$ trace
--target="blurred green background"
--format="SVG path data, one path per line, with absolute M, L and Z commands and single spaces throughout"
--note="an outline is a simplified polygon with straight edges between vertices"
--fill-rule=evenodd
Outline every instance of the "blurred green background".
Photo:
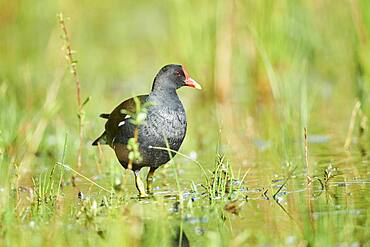
M 186 65 L 191 75 L 203 85 L 204 89 L 201 93 L 182 88 L 180 95 L 186 106 L 189 119 L 190 136 L 186 144 L 189 149 L 212 148 L 220 128 L 230 142 L 237 144 L 233 150 L 238 153 L 255 138 L 270 139 L 275 125 L 289 132 L 296 138 L 300 137 L 304 125 L 313 131 L 329 132 L 338 127 L 340 135 L 345 133 L 350 112 L 357 98 L 361 101 L 364 112 L 369 104 L 369 79 L 370 49 L 368 45 L 370 18 L 368 1 L 177 1 L 112 1 L 106 2 L 92 1 L 2 1 L 0 11 L 0 77 L 4 102 L 1 113 L 3 134 L 6 143 L 16 140 L 30 147 L 33 153 L 39 149 L 38 143 L 47 142 L 51 135 L 61 139 L 66 131 L 75 137 L 77 131 L 75 89 L 75 82 L 66 70 L 67 64 L 62 50 L 63 42 L 56 16 L 61 11 L 69 19 L 67 23 L 82 85 L 82 98 L 92 97 L 86 108 L 86 142 L 91 142 L 101 131 L 104 122 L 96 118 L 99 113 L 108 111 L 125 98 L 149 91 L 154 76 L 163 65 L 170 63 L 180 63 Z M 46 123 L 34 136 L 41 116 Z M 14 135 L 10 137 L 7 130 L 10 125 Z M 24 152 L 28 152 L 28 148 L 23 146 Z M 45 105 L 48 95 L 50 101 Z M 35 144 L 31 138 L 37 138 Z
M 7 189 L 12 187 L 14 173 L 19 184 L 25 186 L 32 184 L 31 178 L 52 167 L 56 161 L 60 161 L 66 135 L 68 147 L 66 158 L 68 164 L 75 168 L 79 141 L 75 82 L 70 73 L 63 49 L 64 43 L 56 15 L 61 12 L 65 15 L 80 79 L 82 98 L 92 97 L 85 107 L 82 172 L 91 177 L 102 170 L 122 171 L 111 150 L 103 149 L 103 160 L 91 143 L 103 131 L 104 121 L 97 115 L 109 111 L 126 98 L 149 92 L 154 76 L 163 65 L 171 63 L 184 64 L 191 76 L 204 86 L 202 92 L 183 87 L 179 92 L 188 115 L 188 133 L 180 152 L 195 155 L 207 167 L 212 167 L 217 147 L 224 153 L 236 168 L 246 169 L 252 167 L 254 175 L 267 174 L 263 181 L 271 180 L 273 172 L 286 171 L 285 163 L 294 162 L 303 157 L 303 128 L 307 126 L 310 137 L 324 139 L 324 145 L 312 146 L 312 163 L 316 162 L 315 154 L 327 152 L 334 160 L 343 149 L 353 108 L 358 101 L 360 105 L 353 132 L 354 143 L 362 143 L 366 151 L 370 142 L 367 120 L 370 116 L 370 1 L 364 0 L 310 0 L 292 1 L 288 0 L 242 1 L 222 0 L 126 1 L 118 0 L 104 1 L 0 0 L 0 152 L 2 177 L 0 187 Z M 183 181 L 197 180 L 197 168 L 184 165 L 183 169 L 191 171 Z M 131 194 L 135 191 L 131 176 L 128 183 Z M 0 198 L 4 206 L 10 197 L 3 194 Z M 303 162 L 298 161 L 298 169 L 304 169 Z M 366 170 L 359 173 L 366 177 Z M 102 184 L 111 184 L 105 179 Z

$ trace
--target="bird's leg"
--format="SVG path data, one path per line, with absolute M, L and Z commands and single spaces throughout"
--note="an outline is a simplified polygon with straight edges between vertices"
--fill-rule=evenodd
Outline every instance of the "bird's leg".
M 141 179 L 140 176 L 140 170 L 135 170 L 134 173 L 135 177 L 135 181 L 136 187 L 139 192 L 139 197 L 147 197 L 148 195 L 145 191 L 144 184 Z
M 147 176 L 146 180 L 147 184 L 147 192 L 148 194 L 152 194 L 152 186 L 154 173 L 157 168 L 158 167 L 150 167 L 150 169 Z

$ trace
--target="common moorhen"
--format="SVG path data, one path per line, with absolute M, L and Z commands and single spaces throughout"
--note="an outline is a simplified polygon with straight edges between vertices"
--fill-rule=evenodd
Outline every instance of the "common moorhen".
M 185 137 L 187 125 L 185 110 L 177 94 L 176 90 L 184 86 L 201 89 L 201 86 L 189 76 L 183 65 L 169 64 L 160 69 L 153 82 L 152 89 L 149 95 L 141 95 L 137 97 L 141 104 L 148 104 L 146 117 L 142 124 L 136 126 L 130 113 L 136 114 L 136 106 L 135 99 L 131 98 L 121 103 L 109 114 L 101 114 L 100 117 L 108 119 L 105 125 L 105 130 L 101 136 L 94 141 L 92 145 L 107 144 L 114 150 L 119 161 L 124 168 L 131 168 L 134 172 L 136 186 L 139 192 L 139 197 L 147 197 L 144 185 L 139 176 L 139 172 L 142 167 L 151 167 L 147 176 L 147 192 L 151 194 L 153 177 L 155 170 L 160 166 L 168 162 L 176 153 L 168 150 L 158 148 L 164 148 L 168 147 L 172 150 L 178 151 Z M 129 160 L 128 156 L 130 152 L 127 141 L 135 135 L 136 130 L 141 159 L 135 161 Z

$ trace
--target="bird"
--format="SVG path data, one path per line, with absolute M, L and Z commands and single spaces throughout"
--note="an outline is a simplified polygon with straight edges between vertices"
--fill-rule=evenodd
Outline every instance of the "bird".
M 108 145 L 113 149 L 120 164 L 126 169 L 132 169 L 135 177 L 135 184 L 140 197 L 147 197 L 152 194 L 152 186 L 154 173 L 156 169 L 170 161 L 176 154 L 184 140 L 187 129 L 187 121 L 184 107 L 176 91 L 183 86 L 198 89 L 202 89 L 201 85 L 196 81 L 190 77 L 184 66 L 180 64 L 169 64 L 162 67 L 156 75 L 152 84 L 151 92 L 146 95 L 140 95 L 126 100 L 113 109 L 112 113 L 106 113 L 100 114 L 101 118 L 107 119 L 105 126 L 105 130 L 92 144 L 93 146 L 104 145 Z M 147 185 L 145 190 L 144 184 L 140 177 L 140 171 L 144 167 L 150 168 L 146 178 Z M 133 158 L 131 154 L 136 146 L 128 143 L 132 140 L 137 141 L 139 157 Z M 138 120 L 139 115 L 144 118 L 139 125 Z M 141 110 L 142 106 L 144 106 L 144 110 Z

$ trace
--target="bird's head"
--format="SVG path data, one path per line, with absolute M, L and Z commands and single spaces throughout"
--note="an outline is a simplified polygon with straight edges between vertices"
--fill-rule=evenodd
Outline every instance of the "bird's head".
M 201 86 L 195 80 L 191 78 L 185 69 L 183 65 L 171 64 L 163 66 L 155 77 L 152 90 L 159 89 L 175 89 L 175 90 L 183 86 L 186 86 L 198 89 L 201 89 Z

